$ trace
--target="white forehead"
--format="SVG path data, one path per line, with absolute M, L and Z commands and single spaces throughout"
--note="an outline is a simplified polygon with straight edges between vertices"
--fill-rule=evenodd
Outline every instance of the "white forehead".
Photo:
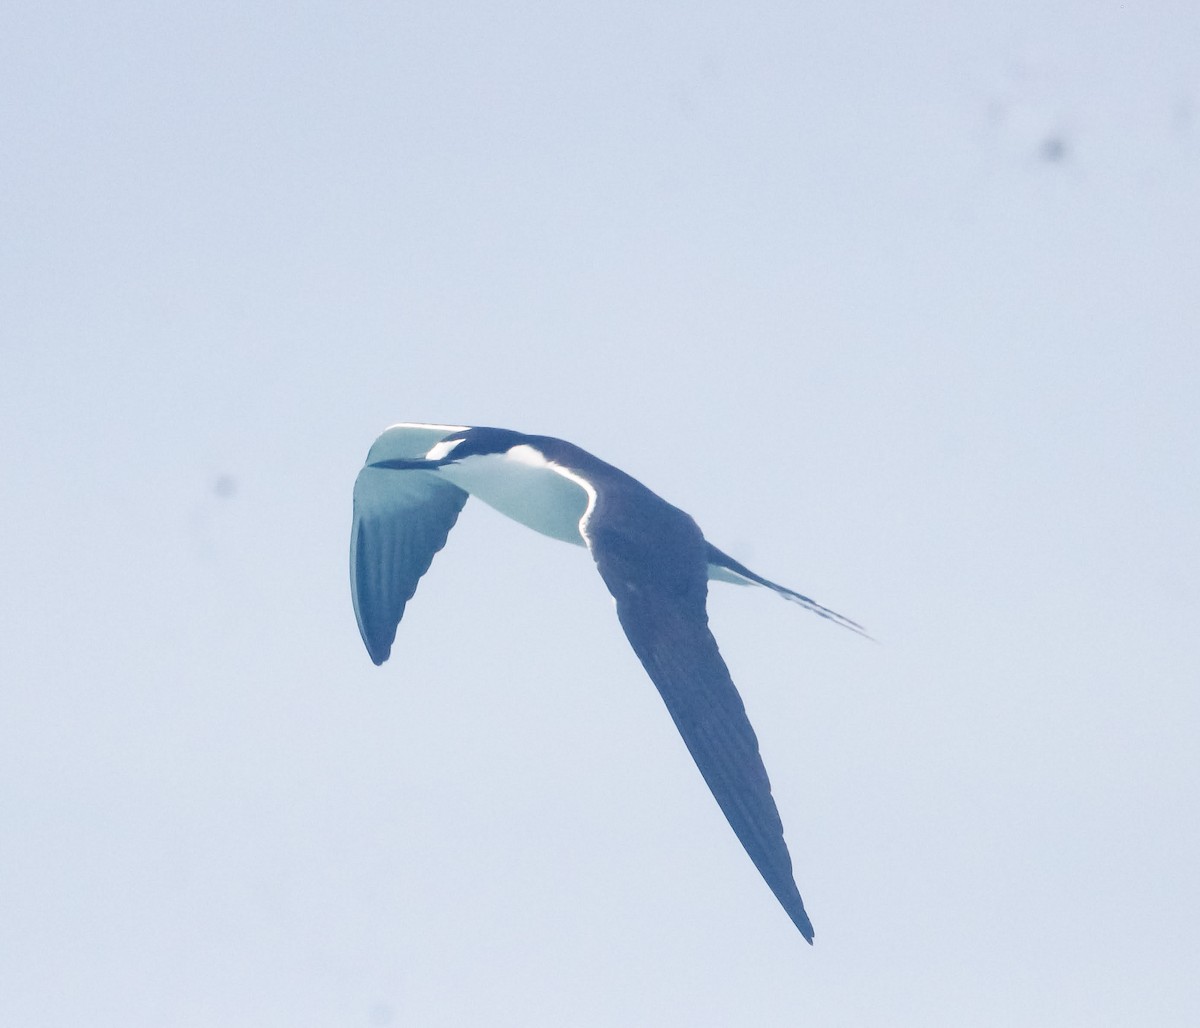
M 439 460 L 443 458 L 453 451 L 464 439 L 460 439 L 442 440 L 437 443 L 426 453 L 426 460 Z

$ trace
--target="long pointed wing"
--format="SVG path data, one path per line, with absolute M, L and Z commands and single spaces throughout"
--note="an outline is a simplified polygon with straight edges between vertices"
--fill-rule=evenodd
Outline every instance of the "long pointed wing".
M 354 491 L 350 560 L 352 598 L 359 629 L 372 661 L 378 665 L 387 660 L 404 609 L 437 551 L 442 548 L 469 494 L 430 472 L 417 470 L 401 471 L 364 467 L 357 476 Z M 372 448 L 368 461 L 389 456 L 420 456 L 441 437 L 458 429 L 452 426 L 403 426 L 387 429 Z
M 633 648 L 662 697 L 678 729 L 717 802 L 760 873 L 804 937 L 812 943 L 814 931 L 793 878 L 792 864 L 756 737 L 738 693 L 707 624 L 706 601 L 707 582 L 702 538 L 695 529 L 695 544 L 674 555 L 660 548 L 647 553 L 642 532 L 632 536 L 604 529 L 594 518 L 588 526 L 589 543 L 600 573 L 616 602 L 619 620 Z M 657 535 L 658 541 L 675 536 L 670 532 Z

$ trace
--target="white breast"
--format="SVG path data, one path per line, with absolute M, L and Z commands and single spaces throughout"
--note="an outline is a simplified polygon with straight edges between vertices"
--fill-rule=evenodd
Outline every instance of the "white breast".
M 473 455 L 439 469 L 440 475 L 510 518 L 544 535 L 573 544 L 584 545 L 579 525 L 589 505 L 589 494 L 576 477 L 569 477 L 530 446 L 522 445 L 501 454 Z

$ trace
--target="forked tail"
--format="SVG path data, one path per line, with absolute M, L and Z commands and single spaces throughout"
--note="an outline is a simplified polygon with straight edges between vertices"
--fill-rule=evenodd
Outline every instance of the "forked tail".
M 856 622 L 818 603 L 809 597 L 759 576 L 708 542 L 709 578 L 744 584 L 754 584 L 768 588 L 790 601 L 798 604 L 810 611 L 869 639 L 873 639 L 865 628 Z

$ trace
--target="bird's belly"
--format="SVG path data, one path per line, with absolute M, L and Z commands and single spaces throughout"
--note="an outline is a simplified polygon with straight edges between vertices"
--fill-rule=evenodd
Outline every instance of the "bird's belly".
M 588 495 L 581 486 L 557 472 L 547 463 L 534 464 L 503 454 L 490 455 L 472 455 L 438 470 L 442 476 L 508 517 L 544 535 L 578 545 L 585 545 L 579 526 L 588 504 Z

